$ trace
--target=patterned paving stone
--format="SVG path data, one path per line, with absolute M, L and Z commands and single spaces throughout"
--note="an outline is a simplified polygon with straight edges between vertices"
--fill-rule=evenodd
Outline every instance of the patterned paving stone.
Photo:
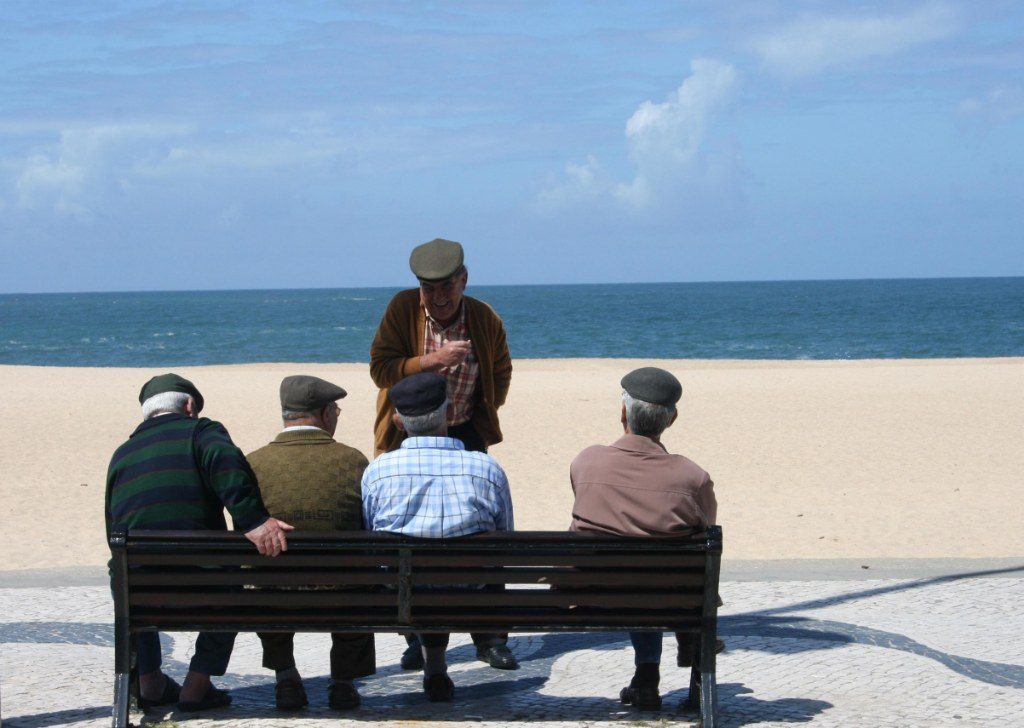
M 993 577 L 867 580 L 726 582 L 720 630 L 729 647 L 719 658 L 720 715 L 724 726 L 953 726 L 1024 725 L 1024 595 L 1024 576 L 1019 572 Z M 217 682 L 235 698 L 232 707 L 197 719 L 170 712 L 147 716 L 132 714 L 136 723 L 226 728 L 373 724 L 455 726 L 516 722 L 547 726 L 684 726 L 696 724 L 697 714 L 683 710 L 689 671 L 674 666 L 674 641 L 666 640 L 662 671 L 663 712 L 644 715 L 622 707 L 615 698 L 632 673 L 632 650 L 624 633 L 516 634 L 511 643 L 523 666 L 515 672 L 496 671 L 477 661 L 467 636 L 454 636 L 448 655 L 457 698 L 451 705 L 427 704 L 422 695 L 420 673 L 403 672 L 397 664 L 405 643 L 395 635 L 378 635 L 378 674 L 360 682 L 364 705 L 348 714 L 332 711 L 326 706 L 328 638 L 324 635 L 298 635 L 296 656 L 312 702 L 302 713 L 284 716 L 273 711 L 273 677 L 260 666 L 260 645 L 254 635 L 239 635 L 229 673 Z M 4 728 L 110 725 L 113 643 L 109 590 L 99 586 L 0 589 L 0 695 Z M 164 635 L 165 670 L 181 678 L 192 650 L 192 635 Z

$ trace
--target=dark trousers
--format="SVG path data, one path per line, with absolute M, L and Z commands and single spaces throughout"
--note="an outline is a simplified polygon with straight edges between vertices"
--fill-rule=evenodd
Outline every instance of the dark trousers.
M 330 675 L 333 680 L 349 680 L 375 674 L 375 642 L 373 633 L 331 633 L 332 645 L 330 653 Z M 294 633 L 257 633 L 263 645 L 263 667 L 277 671 L 295 667 L 294 650 Z
M 197 635 L 194 653 L 188 670 L 212 676 L 221 676 L 225 674 L 231 655 L 236 635 L 234 632 L 202 632 Z M 143 632 L 135 635 L 135 642 L 138 674 L 143 675 L 159 669 L 162 663 L 162 655 L 159 634 L 155 632 Z

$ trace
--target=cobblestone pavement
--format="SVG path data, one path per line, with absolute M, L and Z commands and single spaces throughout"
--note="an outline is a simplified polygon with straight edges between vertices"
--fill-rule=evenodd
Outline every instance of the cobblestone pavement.
M 783 726 L 802 723 L 827 726 L 1024 726 L 1024 565 L 984 575 L 961 574 L 911 579 L 724 581 L 720 633 L 729 646 L 717 662 L 722 725 Z M 260 665 L 260 646 L 254 634 L 240 634 L 227 676 L 216 682 L 233 694 L 233 706 L 195 718 L 171 712 L 131 717 L 136 724 L 201 727 L 362 725 L 387 721 L 399 725 L 438 725 L 447 728 L 481 722 L 557 725 L 649 726 L 697 724 L 697 715 L 682 708 L 689 670 L 674 667 L 674 640 L 666 640 L 662 671 L 663 712 L 638 714 L 620 706 L 615 697 L 632 674 L 632 652 L 625 633 L 515 634 L 509 642 L 523 665 L 515 672 L 496 671 L 477 661 L 466 636 L 454 636 L 448 658 L 457 693 L 453 704 L 430 705 L 422 695 L 420 674 L 401 671 L 397 663 L 405 642 L 395 635 L 378 635 L 378 674 L 359 682 L 364 704 L 355 711 L 339 713 L 326 708 L 328 636 L 303 634 L 296 638 L 297 659 L 313 705 L 299 714 L 281 715 L 273 709 L 273 679 Z M 0 588 L 0 706 L 3 728 L 110 725 L 113 657 L 111 603 L 106 586 Z M 181 680 L 191 653 L 192 635 L 164 635 L 165 670 Z

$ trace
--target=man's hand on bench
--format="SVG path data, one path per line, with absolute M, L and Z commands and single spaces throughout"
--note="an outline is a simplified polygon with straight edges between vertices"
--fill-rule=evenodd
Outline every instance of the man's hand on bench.
M 243 535 L 254 544 L 261 555 L 275 557 L 287 549 L 287 543 L 285 532 L 294 530 L 293 526 L 274 518 L 268 518 L 264 523 Z

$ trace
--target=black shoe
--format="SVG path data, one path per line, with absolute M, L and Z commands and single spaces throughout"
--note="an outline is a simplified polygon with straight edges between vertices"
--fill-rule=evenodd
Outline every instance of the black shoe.
M 481 661 L 489 663 L 492 668 L 504 670 L 516 670 L 519 666 L 518 662 L 509 648 L 505 645 L 488 646 L 477 646 L 476 651 L 477 659 Z
M 635 687 L 631 685 L 624 688 L 620 691 L 619 700 L 624 705 L 631 705 L 641 710 L 660 710 L 662 706 L 662 701 L 659 693 L 657 687 L 647 685 L 643 686 Z
M 431 702 L 451 702 L 454 692 L 454 685 L 452 681 L 446 673 L 438 673 L 424 678 L 423 684 L 427 699 Z
M 359 706 L 361 702 L 361 698 L 356 688 L 351 681 L 339 681 L 331 683 L 328 690 L 329 706 L 334 709 L 339 710 L 346 710 L 353 709 Z
M 275 702 L 277 710 L 288 711 L 299 710 L 308 704 L 308 699 L 301 680 L 283 680 L 276 683 L 275 691 Z
M 218 689 L 211 685 L 204 696 L 198 701 L 179 701 L 177 706 L 179 711 L 186 712 L 198 712 L 227 706 L 231 704 L 233 698 L 226 692 Z
M 131 692 L 135 696 L 139 709 L 143 711 L 147 711 L 152 709 L 177 703 L 181 688 L 175 681 L 168 676 L 164 675 L 165 681 L 161 694 L 157 699 L 147 699 L 142 696 L 137 684 L 133 686 Z
M 420 644 L 417 640 L 416 642 L 408 646 L 403 653 L 400 661 L 400 665 L 403 670 L 421 670 L 424 666 L 424 658 Z

